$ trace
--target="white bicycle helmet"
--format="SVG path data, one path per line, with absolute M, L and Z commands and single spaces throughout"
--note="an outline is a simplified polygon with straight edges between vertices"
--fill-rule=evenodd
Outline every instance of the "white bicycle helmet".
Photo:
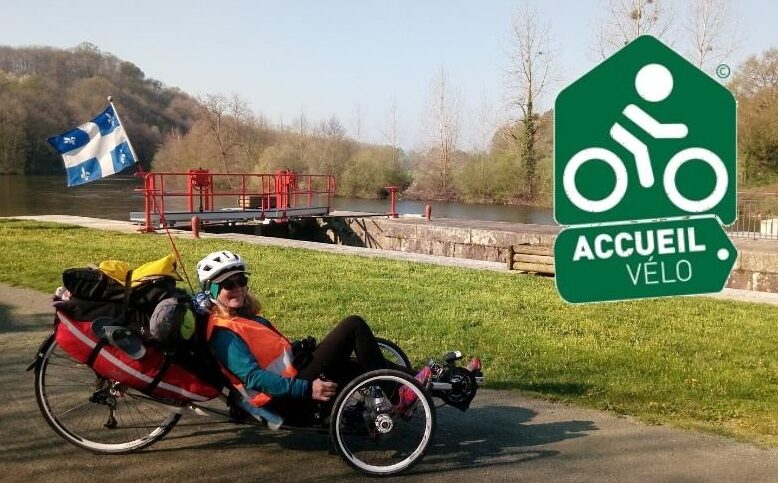
M 207 291 L 210 282 L 220 282 L 222 278 L 227 278 L 235 273 L 245 272 L 245 264 L 240 256 L 229 251 L 218 251 L 208 255 L 198 263 L 196 269 L 201 288 Z

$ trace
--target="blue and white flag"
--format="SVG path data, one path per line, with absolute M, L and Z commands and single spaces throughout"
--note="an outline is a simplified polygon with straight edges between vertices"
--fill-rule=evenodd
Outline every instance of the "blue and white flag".
M 48 141 L 62 156 L 66 168 L 69 187 L 87 183 L 119 172 L 136 163 L 129 141 L 112 105 L 109 105 L 104 111 L 89 122 L 58 136 L 49 137 Z

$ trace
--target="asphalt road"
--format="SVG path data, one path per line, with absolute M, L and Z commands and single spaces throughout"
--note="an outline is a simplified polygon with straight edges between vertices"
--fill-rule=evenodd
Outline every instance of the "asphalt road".
M 448 408 L 440 409 L 436 436 L 426 458 L 407 475 L 396 479 L 426 481 L 673 481 L 775 481 L 778 474 L 778 450 L 760 448 L 714 436 L 640 424 L 628 418 L 531 399 L 512 391 L 482 390 L 467 414 Z M 357 480 L 362 478 L 332 453 L 327 435 L 292 432 L 276 432 L 224 423 L 188 413 L 166 438 L 140 453 L 120 456 L 96 456 L 68 444 L 48 427 L 35 404 L 32 373 L 23 371 L 50 330 L 52 317 L 46 294 L 0 285 L 0 393 L 5 399 L 0 405 L 0 481 L 245 481 L 271 478 L 275 481 Z

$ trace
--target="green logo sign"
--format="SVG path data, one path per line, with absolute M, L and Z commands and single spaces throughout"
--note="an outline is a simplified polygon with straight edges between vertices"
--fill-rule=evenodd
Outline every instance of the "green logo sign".
M 717 215 L 727 226 L 736 219 L 736 106 L 734 97 L 725 87 L 653 37 L 641 36 L 562 91 L 555 101 L 554 212 L 558 224 L 567 225 L 710 214 Z
M 736 101 L 728 90 L 652 36 L 641 36 L 562 91 L 555 102 L 554 217 L 561 225 L 577 225 L 560 232 L 554 247 L 558 291 L 568 302 L 588 302 L 707 293 L 721 291 L 738 254 L 720 224 L 732 224 L 736 218 Z
M 713 216 L 651 222 L 629 222 L 595 226 L 570 227 L 562 231 L 555 241 L 557 287 L 564 300 L 575 303 L 695 294 L 719 292 L 724 286 L 737 255 L 736 249 L 724 231 L 718 219 Z

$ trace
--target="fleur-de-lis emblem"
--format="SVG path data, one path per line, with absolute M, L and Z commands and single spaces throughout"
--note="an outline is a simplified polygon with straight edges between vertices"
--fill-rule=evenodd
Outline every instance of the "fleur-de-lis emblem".
M 87 171 L 86 171 L 84 167 L 82 167 L 81 170 L 81 175 L 80 175 L 83 180 L 87 181 L 91 175 L 91 173 Z
M 108 113 L 106 113 L 106 115 L 107 119 L 111 126 L 114 126 L 116 122 L 115 118 L 112 114 Z
M 66 136 L 68 137 L 64 137 L 63 140 L 64 144 L 68 144 L 75 145 L 75 136 Z
M 126 159 L 126 153 L 121 153 L 120 158 L 120 163 L 123 165 L 127 163 L 125 163 Z

